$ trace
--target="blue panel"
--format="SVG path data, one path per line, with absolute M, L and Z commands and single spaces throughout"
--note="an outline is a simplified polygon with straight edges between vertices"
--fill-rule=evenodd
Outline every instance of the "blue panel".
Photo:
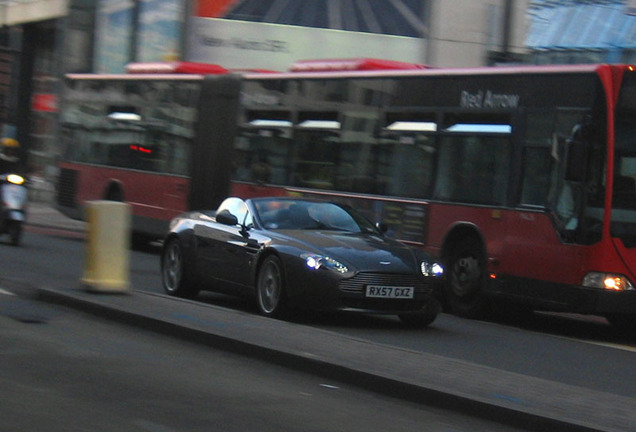
M 532 50 L 599 50 L 632 48 L 636 47 L 636 16 L 626 14 L 626 5 L 618 1 L 593 4 L 582 4 L 556 7 L 552 1 L 549 7 L 540 2 L 536 2 L 530 13 L 530 24 L 525 44 Z

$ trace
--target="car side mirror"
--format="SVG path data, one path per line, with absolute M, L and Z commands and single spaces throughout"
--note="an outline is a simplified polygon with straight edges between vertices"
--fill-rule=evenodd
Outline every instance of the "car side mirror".
M 386 224 L 382 222 L 377 222 L 375 225 L 376 229 L 382 233 L 382 234 L 386 234 L 388 232 L 389 228 L 390 227 Z
M 226 225 L 233 226 L 238 225 L 238 220 L 236 216 L 232 214 L 226 209 L 224 209 L 216 214 L 216 221 L 219 223 Z

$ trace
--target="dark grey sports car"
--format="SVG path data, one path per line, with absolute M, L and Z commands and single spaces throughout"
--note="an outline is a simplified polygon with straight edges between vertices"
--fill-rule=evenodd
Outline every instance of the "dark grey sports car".
M 189 212 L 174 219 L 164 243 L 161 260 L 163 286 L 168 294 L 183 297 L 195 297 L 201 289 L 254 298 L 261 315 L 281 317 L 292 309 L 307 309 L 389 314 L 397 314 L 404 323 L 414 326 L 425 326 L 433 322 L 442 308 L 432 295 L 443 281 L 443 267 L 423 252 L 386 237 L 382 231 L 350 208 L 333 203 L 302 198 L 270 197 L 244 200 L 232 197 L 225 200 L 215 212 Z

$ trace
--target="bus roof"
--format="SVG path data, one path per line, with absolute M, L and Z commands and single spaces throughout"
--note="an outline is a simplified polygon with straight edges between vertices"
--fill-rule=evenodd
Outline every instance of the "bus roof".
M 622 68 L 634 70 L 634 65 L 581 64 L 575 65 L 519 65 L 464 68 L 433 68 L 421 69 L 363 70 L 355 71 L 347 70 L 343 71 L 287 72 L 261 76 L 256 76 L 252 74 L 246 74 L 246 78 L 253 79 L 259 78 L 264 79 L 291 78 L 323 78 L 346 77 L 378 77 L 439 76 L 512 75 L 537 74 L 584 73 L 595 73 L 604 68 Z
M 130 79 L 134 80 L 153 79 L 165 79 L 200 80 L 209 75 L 221 75 L 231 73 L 239 73 L 248 79 L 324 78 L 367 77 L 450 76 L 549 74 L 572 73 L 595 73 L 604 68 L 621 68 L 635 71 L 635 65 L 580 64 L 574 65 L 520 65 L 466 68 L 430 68 L 423 65 L 372 59 L 307 60 L 296 63 L 288 72 L 250 69 L 233 70 L 210 64 L 185 62 L 144 64 L 133 64 L 128 67 L 133 72 L 126 74 L 94 74 L 86 73 L 66 74 L 69 79 Z
M 353 59 L 331 59 L 303 60 L 295 62 L 289 69 L 290 72 L 311 72 L 360 71 L 383 70 L 417 70 L 428 69 L 432 67 L 426 65 L 389 60 L 369 58 L 355 58 Z
M 198 74 L 202 75 L 215 74 L 225 74 L 229 72 L 226 68 L 216 64 L 201 63 L 195 62 L 152 62 L 146 63 L 134 62 L 127 64 L 126 69 L 127 73 L 132 74 Z

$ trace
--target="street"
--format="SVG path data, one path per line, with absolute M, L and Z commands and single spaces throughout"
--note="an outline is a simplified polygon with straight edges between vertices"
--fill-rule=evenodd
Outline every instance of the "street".
M 505 322 L 471 321 L 442 313 L 429 328 L 422 330 L 405 329 L 395 317 L 352 315 L 322 315 L 308 317 L 303 324 L 389 345 L 465 360 L 509 371 L 632 397 L 636 396 L 636 381 L 627 379 L 620 371 L 631 370 L 636 352 L 636 336 L 627 336 L 619 333 L 599 317 L 574 317 L 539 314 L 530 322 Z M 23 247 L 16 248 L 0 243 L 0 258 L 12 263 L 1 271 L 0 276 L 27 281 L 34 285 L 70 289 L 79 287 L 84 265 L 84 244 L 81 240 L 30 227 L 31 232 L 26 233 Z M 133 289 L 163 294 L 159 269 L 159 248 L 150 246 L 145 251 L 132 251 L 130 281 Z M 255 313 L 255 308 L 244 300 L 203 292 L 198 297 L 199 301 Z
M 18 302 L 13 309 L 15 319 L 0 314 L 0 430 L 27 431 L 151 431 L 155 432 L 234 431 L 368 431 L 372 430 L 452 432 L 513 432 L 519 429 L 382 395 L 234 354 L 121 325 L 111 323 L 59 307 L 35 305 L 0 292 L 0 303 Z M 29 316 L 35 307 L 40 320 L 36 323 L 21 321 L 19 316 Z
M 478 364 L 502 370 L 631 398 L 636 394 L 634 381 L 625 374 L 632 369 L 634 354 L 634 339 L 617 334 L 605 321 L 592 317 L 583 318 L 546 315 L 538 315 L 531 323 L 503 323 L 466 320 L 443 314 L 430 328 L 420 330 L 406 329 L 393 317 L 350 315 L 319 315 L 299 319 L 299 324 L 403 349 L 428 353 Z M 78 289 L 84 261 L 84 242 L 68 233 L 30 227 L 24 238 L 24 246 L 16 248 L 4 243 L 0 244 L 0 259 L 11 265 L 3 265 L 0 278 L 9 282 L 0 287 L 10 291 L 17 280 L 35 286 L 46 286 L 66 290 Z M 151 247 L 144 251 L 134 251 L 131 255 L 131 282 L 133 289 L 156 293 L 162 293 L 160 281 L 158 249 Z M 1 328 L 30 330 L 55 326 L 60 319 L 75 322 L 75 318 L 70 319 L 66 313 L 41 313 L 36 310 L 31 317 L 27 311 L 25 321 L 44 321 L 44 326 L 9 323 Z M 249 302 L 203 292 L 196 301 L 248 313 L 255 313 L 254 308 Z M 190 360 L 184 347 L 197 351 L 206 349 L 169 339 L 161 343 L 184 345 L 177 348 L 164 349 L 164 352 L 180 352 L 173 360 L 179 364 Z M 115 325 L 117 331 L 106 331 L 106 339 L 116 333 L 115 341 L 120 339 L 119 330 L 138 338 L 144 332 Z M 337 383 L 324 383 L 327 389 L 348 387 Z M 101 361 L 94 365 L 80 363 L 87 367 L 105 368 Z M 54 348 L 56 352 L 74 352 L 78 349 Z M 76 333 L 75 329 L 59 330 L 66 336 Z M 450 428 L 438 430 L 480 430 L 473 427 L 468 429 Z M 23 335 L 20 331 L 6 337 L 15 338 Z M 412 405 L 399 401 L 394 403 L 400 407 Z M 324 426 L 321 430 L 334 430 L 337 428 Z M 372 399 L 385 397 L 367 394 Z M 70 338 L 63 344 L 75 344 Z M 140 354 L 145 358 L 154 358 L 148 354 Z M 237 376 L 250 376 L 245 371 Z M 76 334 L 80 335 L 85 331 L 80 328 Z M 53 343 L 53 338 L 45 338 L 48 342 Z M 2 346 L 16 346 L 4 342 Z M 111 364 L 107 355 L 104 362 Z M 124 394 L 135 394 L 130 389 Z M 182 376 L 184 382 L 192 382 Z M 498 430 L 489 426 L 486 430 Z M 156 428 L 151 430 L 174 430 Z M 120 347 L 114 350 L 127 351 Z M 218 353 L 222 357 L 230 354 Z M 161 373 L 168 377 L 172 373 Z M 342 430 L 356 430 L 351 427 Z M 451 417 L 456 420 L 454 412 Z

